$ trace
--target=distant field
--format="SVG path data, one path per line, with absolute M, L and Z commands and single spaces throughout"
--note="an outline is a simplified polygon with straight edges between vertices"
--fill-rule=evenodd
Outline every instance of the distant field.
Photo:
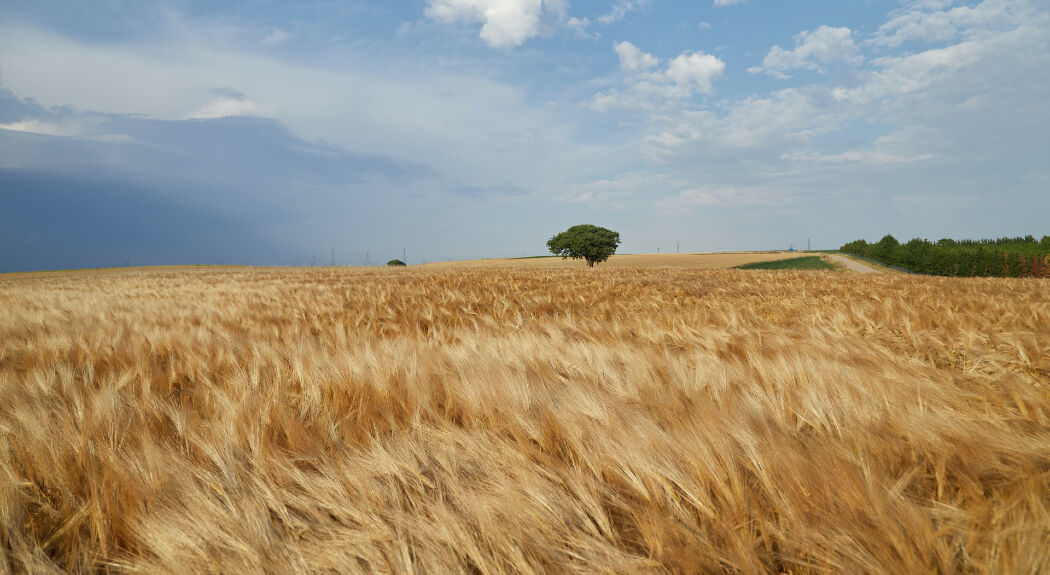
M 805 256 L 779 260 L 751 263 L 738 266 L 741 269 L 782 270 L 834 270 L 835 266 L 827 262 L 819 256 Z
M 1043 279 L 998 279 L 629 267 L 630 259 L 597 268 L 498 267 L 133 269 L 0 275 L 0 573 L 263 573 L 267 572 L 496 573 L 1050 573 L 1050 293 Z M 732 258 L 660 257 L 725 266 Z
M 672 267 L 684 269 L 727 269 L 750 263 L 798 257 L 798 252 L 729 252 L 725 253 L 679 254 L 639 254 L 613 255 L 608 261 L 598 265 L 599 268 L 651 268 Z M 582 260 L 563 259 L 555 256 L 536 256 L 523 258 L 498 258 L 424 264 L 428 268 L 447 268 L 504 267 L 575 268 L 586 267 L 586 263 Z

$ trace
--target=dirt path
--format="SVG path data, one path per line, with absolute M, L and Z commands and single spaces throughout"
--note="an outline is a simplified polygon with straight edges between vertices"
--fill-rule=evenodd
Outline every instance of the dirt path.
M 827 257 L 831 259 L 832 262 L 843 265 L 850 271 L 860 273 L 882 273 L 881 271 L 864 263 L 858 261 L 848 257 L 837 254 L 826 254 Z

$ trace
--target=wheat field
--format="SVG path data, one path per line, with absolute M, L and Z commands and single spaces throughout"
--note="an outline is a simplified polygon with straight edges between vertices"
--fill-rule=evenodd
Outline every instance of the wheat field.
M 681 269 L 725 269 L 752 263 L 797 258 L 805 254 L 801 252 L 776 251 L 754 251 L 748 252 L 694 253 L 644 254 L 615 254 L 601 264 L 602 269 L 621 268 L 664 268 L 671 267 Z M 583 260 L 575 260 L 553 256 L 509 258 L 499 258 L 428 263 L 421 266 L 429 269 L 509 267 L 522 268 L 578 268 Z
M 494 267 L 474 269 L 159 269 L 0 275 L 0 572 L 225 573 L 1046 573 L 1050 562 L 1050 282 L 1033 279 L 958 279 L 817 272 L 667 269 Z

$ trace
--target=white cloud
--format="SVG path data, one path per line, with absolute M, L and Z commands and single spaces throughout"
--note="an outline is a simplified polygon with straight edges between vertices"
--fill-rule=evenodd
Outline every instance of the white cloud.
M 618 4 L 613 7 L 610 12 L 598 17 L 597 21 L 603 24 L 609 24 L 621 20 L 629 13 L 635 10 L 642 9 L 649 4 L 650 0 L 622 0 Z
M 629 42 L 623 41 L 613 46 L 619 57 L 621 71 L 627 73 L 625 89 L 612 88 L 595 94 L 585 106 L 594 111 L 604 113 L 618 110 L 653 111 L 688 100 L 697 94 L 710 94 L 714 92 L 714 82 L 724 71 L 725 63 L 716 57 L 700 51 L 684 52 L 669 60 L 663 70 L 654 69 L 661 63 L 660 59 L 641 50 Z
M 904 56 L 878 59 L 874 61 L 876 68 L 868 74 L 865 82 L 854 88 L 836 88 L 831 92 L 834 98 L 841 101 L 864 105 L 875 104 L 881 102 L 892 103 L 909 94 L 921 94 L 935 84 L 950 81 L 961 69 L 975 65 L 986 55 L 988 46 L 978 42 L 968 41 L 943 48 L 933 49 L 918 53 Z
M 585 17 L 584 18 L 570 17 L 565 21 L 565 25 L 579 36 L 586 38 L 593 38 L 597 39 L 600 36 L 597 34 L 590 34 L 587 30 L 591 23 L 589 19 Z
M 713 6 L 719 7 L 732 5 L 744 2 L 746 0 L 714 0 Z
M 473 24 L 483 23 L 479 35 L 489 45 L 495 47 L 507 47 L 520 45 L 526 40 L 539 34 L 543 4 L 542 0 L 428 0 L 425 12 L 428 17 L 442 22 L 451 23 L 460 22 Z
M 52 136 L 75 136 L 83 133 L 83 126 L 67 123 L 48 122 L 32 119 L 0 124 L 0 129 L 11 131 Z
M 217 47 L 194 37 L 169 39 L 162 43 L 135 47 L 81 42 L 24 26 L 17 28 L 0 26 L 0 67 L 3 71 L 3 85 L 22 98 L 33 98 L 45 108 L 68 105 L 97 114 L 140 114 L 152 119 L 173 120 L 250 114 L 271 116 L 306 141 L 322 140 L 346 150 L 363 151 L 430 168 L 441 177 L 478 186 L 509 183 L 535 191 L 564 189 L 567 175 L 609 163 L 605 148 L 575 141 L 570 123 L 557 116 L 555 109 L 530 104 L 521 88 L 467 72 L 430 69 L 401 61 L 378 70 L 374 63 L 362 63 L 352 51 L 331 59 L 331 67 Z M 510 143 L 492 134 L 534 133 L 528 140 Z M 16 127 L 41 131 L 50 128 L 26 124 Z M 251 95 L 243 100 L 238 92 Z
M 898 47 L 907 42 L 945 42 L 968 36 L 980 31 L 1008 29 L 1017 23 L 1029 9 L 1026 3 L 1013 0 L 987 0 L 973 6 L 964 5 L 952 7 L 952 0 L 925 0 L 912 3 L 891 13 L 891 19 L 883 24 L 868 42 L 880 47 Z
M 726 64 L 713 55 L 706 54 L 700 51 L 690 53 L 683 53 L 669 62 L 666 72 L 667 77 L 673 81 L 675 86 L 688 92 L 696 91 L 707 94 L 713 93 L 713 80 L 722 74 Z
M 659 64 L 659 59 L 648 53 L 643 52 L 631 43 L 626 41 L 615 44 L 614 48 L 619 57 L 621 70 L 628 73 L 632 73 L 646 72 Z
M 693 162 L 699 157 L 704 162 L 722 162 L 747 157 L 742 154 L 775 159 L 781 154 L 781 150 L 810 142 L 815 138 L 836 131 L 845 119 L 844 111 L 829 98 L 823 97 L 817 88 L 792 88 L 779 91 L 766 98 L 755 96 L 730 104 L 724 113 L 720 114 L 710 110 L 688 110 L 655 119 L 654 126 L 658 129 L 644 138 L 642 149 L 645 156 L 655 162 L 670 165 Z
M 1009 190 L 1018 197 L 1038 197 L 1039 184 L 1027 179 L 1050 144 L 1050 116 L 1044 103 L 1050 100 L 1050 77 L 1038 71 L 1050 69 L 1050 12 L 1017 9 L 1018 18 L 996 31 L 979 22 L 957 28 L 956 43 L 915 53 L 875 59 L 858 67 L 845 85 L 812 84 L 739 99 L 650 108 L 640 140 L 641 155 L 662 170 L 702 184 L 676 196 L 683 207 L 733 199 L 723 191 L 735 187 L 782 190 L 768 197 L 796 198 L 800 202 L 814 195 L 870 194 L 873 198 L 887 189 L 924 197 L 932 193 L 985 195 L 991 190 Z M 868 132 L 891 127 L 896 131 L 872 140 Z M 978 13 L 1002 4 L 996 0 L 974 6 Z
M 269 117 L 273 115 L 273 108 L 250 101 L 242 97 L 219 97 L 204 105 L 188 114 L 184 115 L 181 119 L 212 119 L 237 116 L 250 116 Z
M 775 45 L 764 58 L 762 66 L 748 69 L 753 73 L 764 71 L 781 78 L 787 77 L 786 72 L 799 69 L 806 69 L 823 72 L 826 65 L 839 64 L 857 65 L 863 63 L 863 58 L 853 39 L 853 32 L 848 27 L 834 28 L 826 26 L 821 26 L 812 32 L 804 31 L 794 36 L 795 48 L 790 50 Z

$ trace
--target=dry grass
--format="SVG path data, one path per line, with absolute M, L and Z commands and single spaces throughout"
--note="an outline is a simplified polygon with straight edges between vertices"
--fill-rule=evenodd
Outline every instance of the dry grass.
M 442 270 L 157 270 L 0 277 L 0 572 L 113 572 L 680 573 L 1036 573 L 1050 570 L 1050 283 L 1028 279 L 959 279 L 801 272 L 506 268 Z
M 604 269 L 637 268 L 718 269 L 728 269 L 744 264 L 800 257 L 802 252 L 771 251 L 769 252 L 736 252 L 681 254 L 622 254 L 610 256 L 609 260 L 598 266 Z M 564 259 L 557 257 L 537 257 L 533 258 L 489 259 L 431 263 L 424 266 L 429 269 L 510 267 L 519 268 L 578 268 L 584 265 L 583 260 Z

